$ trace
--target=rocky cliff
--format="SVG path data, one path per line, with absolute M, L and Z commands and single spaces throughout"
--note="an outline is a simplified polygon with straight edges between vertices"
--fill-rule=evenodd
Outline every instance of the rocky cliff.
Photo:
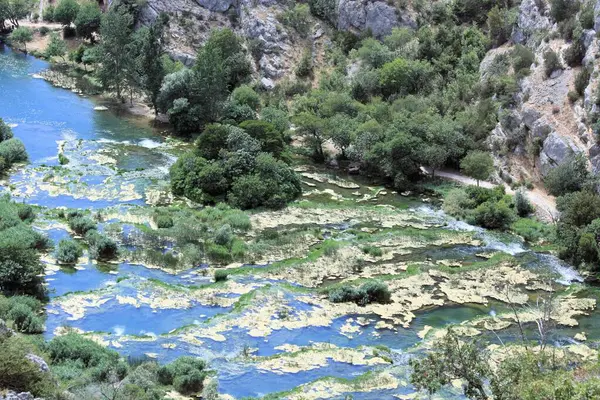
M 600 0 L 596 2 L 594 13 L 594 29 L 585 30 L 582 38 L 585 49 L 584 66 L 572 68 L 562 59 L 564 68 L 545 77 L 543 54 L 552 49 L 562 58 L 565 51 L 571 44 L 561 38 L 558 24 L 552 20 L 549 3 L 544 0 L 521 0 L 509 43 L 489 51 L 481 66 L 482 80 L 496 57 L 508 54 L 518 43 L 534 51 L 535 59 L 529 75 L 520 80 L 519 91 L 514 106 L 499 111 L 497 127 L 490 133 L 488 144 L 495 154 L 500 177 L 506 180 L 540 182 L 550 169 L 568 160 L 574 154 L 588 155 L 593 170 L 600 173 L 600 146 L 595 143 L 592 125 L 597 120 L 596 89 L 598 85 L 598 45 L 597 33 L 600 29 Z M 418 13 L 412 9 L 412 1 L 401 7 L 398 2 L 365 0 L 324 0 L 317 2 L 324 8 L 317 13 L 321 18 L 311 17 L 310 33 L 303 37 L 280 21 L 279 16 L 297 2 L 282 0 L 148 0 L 141 13 L 140 23 L 149 24 L 163 11 L 171 16 L 169 53 L 187 65 L 194 63 L 196 51 L 206 39 L 211 29 L 218 27 L 230 27 L 246 39 L 246 43 L 253 56 L 256 76 L 269 89 L 280 79 L 291 76 L 297 63 L 307 49 L 311 49 L 314 63 L 318 67 L 335 29 L 357 33 L 369 30 L 378 39 L 390 33 L 394 27 L 417 28 Z M 569 93 L 574 91 L 575 78 L 582 68 L 588 68 L 591 76 L 583 97 L 575 101 L 569 99 Z

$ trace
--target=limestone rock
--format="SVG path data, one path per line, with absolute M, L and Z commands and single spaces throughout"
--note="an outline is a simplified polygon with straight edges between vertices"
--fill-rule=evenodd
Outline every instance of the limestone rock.
M 403 26 L 416 28 L 416 22 L 405 12 L 400 11 L 395 7 L 384 1 L 360 0 L 339 0 L 337 10 L 338 12 L 336 24 L 337 28 L 343 30 L 350 30 L 354 29 L 360 31 L 370 29 L 375 37 L 380 38 L 390 33 L 394 27 Z
M 600 0 L 596 0 L 596 2 L 594 10 L 594 30 L 598 32 L 599 30 L 600 32 Z
M 534 123 L 541 117 L 541 113 L 538 111 L 530 107 L 523 107 L 522 112 L 522 120 L 525 125 L 528 129 L 533 130 L 534 126 Z
M 202 7 L 215 12 L 223 12 L 227 11 L 230 7 L 235 5 L 235 0 L 196 0 L 198 4 Z
M 550 170 L 555 167 L 564 163 L 573 155 L 581 152 L 581 150 L 568 138 L 561 136 L 556 132 L 551 132 L 544 141 L 542 150 L 540 154 L 540 169 L 543 176 L 547 175 Z
M 34 398 L 34 397 L 31 393 L 27 392 L 17 393 L 12 391 L 8 391 L 5 395 L 0 395 L 0 400 L 41 400 Z
M 546 14 L 546 9 L 540 10 L 537 5 L 542 3 L 535 0 L 523 0 L 519 8 L 519 13 L 516 24 L 513 30 L 512 36 L 513 42 L 524 44 L 536 34 L 550 29 L 552 25 L 549 18 Z
M 49 367 L 43 358 L 40 357 L 34 354 L 28 354 L 24 357 L 28 360 L 37 365 L 42 372 L 47 372 L 49 371 Z

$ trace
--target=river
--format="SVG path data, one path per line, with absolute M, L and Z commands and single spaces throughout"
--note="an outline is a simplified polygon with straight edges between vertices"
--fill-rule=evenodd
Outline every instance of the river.
M 419 345 L 428 331 L 505 313 L 507 307 L 490 297 L 478 304 L 440 300 L 444 287 L 422 301 L 422 306 L 402 310 L 409 323 L 390 323 L 394 318 L 384 318 L 386 307 L 344 310 L 341 305 L 332 306 L 317 292 L 300 289 L 301 277 L 282 269 L 236 273 L 223 288 L 212 286 L 204 265 L 177 274 L 126 261 L 101 265 L 86 259 L 74 268 L 57 267 L 50 256 L 44 257 L 50 301 L 47 307 L 46 339 L 60 333 L 63 326 L 75 328 L 126 356 L 147 357 L 163 363 L 182 355 L 198 355 L 210 361 L 218 376 L 220 392 L 236 398 L 257 397 L 279 392 L 306 393 L 316 398 L 391 399 L 414 392 L 408 377 L 408 358 L 421 352 Z M 126 215 L 152 207 L 156 198 L 168 198 L 168 169 L 186 145 L 162 137 L 143 120 L 120 117 L 109 111 L 95 111 L 96 101 L 56 87 L 35 76 L 49 64 L 0 46 L 0 115 L 26 145 L 31 163 L 14 171 L 1 187 L 16 199 L 43 207 L 42 217 L 34 224 L 55 242 L 70 235 L 66 227 L 50 215 L 53 208 L 80 208 L 110 215 L 100 225 L 101 229 L 136 229 Z M 430 267 L 456 263 L 467 266 L 483 262 L 486 252 L 503 255 L 534 270 L 542 268 L 552 273 L 555 284 L 562 288 L 580 279 L 572 270 L 551 256 L 531 253 L 518 238 L 495 235 L 456 221 L 416 198 L 404 198 L 383 188 L 347 179 L 344 184 L 329 179 L 327 171 L 317 170 L 303 175 L 306 203 L 293 206 L 285 215 L 273 213 L 273 218 L 289 218 L 297 209 L 301 218 L 317 218 L 310 226 L 320 241 L 324 237 L 342 243 L 363 240 L 363 236 L 379 231 L 378 239 L 369 239 L 389 247 L 384 256 L 373 261 L 372 268 L 405 268 L 395 272 L 400 278 L 411 264 Z M 597 319 L 586 317 L 580 321 L 591 338 L 600 336 Z M 570 343 L 581 327 L 570 327 L 556 335 L 556 343 Z M 419 229 L 441 235 L 436 244 L 422 243 L 408 234 L 420 237 Z M 347 253 L 342 249 L 321 267 L 334 268 Z M 279 231 L 296 231 L 298 222 L 275 223 Z M 463 398 L 455 388 L 442 393 L 445 399 Z M 253 225 L 270 221 L 264 214 L 252 214 Z M 404 294 L 413 290 L 385 272 Z M 375 371 L 377 383 L 365 378 L 367 371 Z M 61 166 L 59 152 L 70 161 Z M 364 219 L 363 209 L 377 216 Z M 319 261 L 306 261 L 317 269 Z M 248 304 L 241 299 L 252 293 Z M 504 338 L 516 336 L 508 330 Z M 343 280 L 345 271 L 335 274 Z M 257 242 L 251 234 L 246 240 Z M 336 313 L 329 321 L 327 313 Z M 395 254 L 394 246 L 403 249 Z

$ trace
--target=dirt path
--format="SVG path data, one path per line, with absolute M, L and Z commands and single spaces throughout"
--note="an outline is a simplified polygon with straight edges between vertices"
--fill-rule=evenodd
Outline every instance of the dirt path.
M 533 205 L 535 206 L 536 214 L 540 219 L 550 222 L 556 220 L 558 213 L 556 206 L 555 198 L 537 187 L 532 190 L 525 190 L 525 194 Z M 469 185 L 478 185 L 476 180 L 454 171 L 443 170 L 443 171 L 435 171 L 435 176 L 444 178 Z M 480 186 L 491 189 L 497 186 L 496 184 L 486 181 L 480 181 Z M 515 191 L 508 185 L 504 183 L 507 194 L 515 195 Z M 423 168 L 427 174 L 430 174 L 430 170 Z

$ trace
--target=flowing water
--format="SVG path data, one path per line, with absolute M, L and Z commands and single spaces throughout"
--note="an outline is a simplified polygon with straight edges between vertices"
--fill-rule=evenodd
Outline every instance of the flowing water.
M 502 303 L 490 301 L 486 304 L 447 304 L 442 307 L 428 307 L 416 312 L 410 326 L 377 326 L 377 315 L 345 315 L 319 326 L 276 327 L 263 336 L 233 324 L 212 335 L 196 336 L 193 341 L 185 333 L 210 324 L 231 312 L 241 293 L 235 291 L 216 293 L 211 302 L 204 298 L 181 298 L 187 305 L 161 304 L 160 292 L 166 286 L 187 289 L 210 283 L 211 279 L 203 274 L 203 266 L 177 274 L 129 263 L 99 265 L 91 261 L 77 264 L 77 268 L 61 268 L 46 260 L 50 301 L 47 307 L 46 338 L 51 339 L 64 325 L 76 328 L 125 355 L 152 357 L 163 363 L 184 355 L 198 355 L 210 360 L 218 375 L 220 392 L 239 398 L 288 391 L 323 377 L 354 379 L 371 370 L 391 372 L 398 383 L 394 389 L 352 390 L 348 388 L 328 393 L 327 398 L 343 398 L 351 392 L 354 399 L 393 399 L 395 395 L 413 393 L 407 374 L 407 361 L 422 340 L 418 333 L 429 327 L 437 329 L 506 311 Z M 0 188 L 17 199 L 49 209 L 59 207 L 90 209 L 112 207 L 115 222 L 132 207 L 149 205 L 149 193 L 167 188 L 168 169 L 184 146 L 164 139 L 143 121 L 119 117 L 108 111 L 96 111 L 94 100 L 50 85 L 36 76 L 48 64 L 0 46 L 0 116 L 11 125 L 16 136 L 24 142 L 30 157 L 30 163 L 13 172 Z M 505 253 L 522 260 L 531 268 L 545 268 L 554 272 L 559 283 L 566 285 L 581 279 L 571 268 L 550 255 L 531 253 L 518 238 L 493 234 L 448 217 L 434 207 L 426 206 L 418 199 L 408 198 L 362 183 L 347 186 L 306 175 L 303 179 L 308 199 L 323 201 L 349 200 L 394 207 L 395 212 L 411 213 L 415 220 L 444 226 L 446 230 L 472 232 L 481 243 L 423 247 L 396 258 L 395 262 L 454 261 L 469 265 L 481 260 L 481 252 Z M 294 372 L 261 366 L 260 362 L 286 354 L 283 346 L 292 345 L 301 350 L 317 343 L 326 343 L 358 352 L 364 346 L 386 346 L 393 365 L 367 365 L 328 358 Z M 259 276 L 242 275 L 231 278 L 235 283 L 278 296 L 279 303 L 287 306 L 291 318 L 316 312 L 321 307 L 279 281 Z M 599 318 L 583 317 L 580 327 L 564 329 L 561 336 L 570 337 L 584 329 L 592 339 L 600 336 Z M 70 235 L 64 226 L 43 218 L 35 224 L 56 243 Z M 317 226 L 325 236 L 354 227 L 370 227 L 366 221 L 348 221 L 341 224 Z M 461 398 L 459 391 L 443 392 L 443 399 Z M 58 157 L 61 152 L 70 162 L 61 166 Z M 515 334 L 508 329 L 503 339 Z

